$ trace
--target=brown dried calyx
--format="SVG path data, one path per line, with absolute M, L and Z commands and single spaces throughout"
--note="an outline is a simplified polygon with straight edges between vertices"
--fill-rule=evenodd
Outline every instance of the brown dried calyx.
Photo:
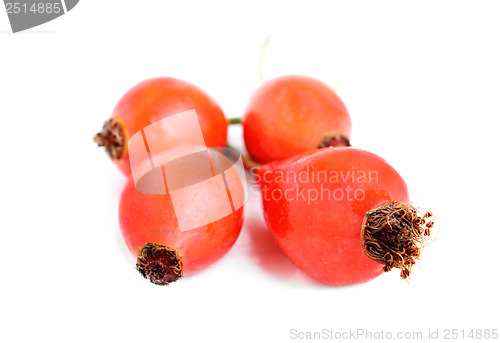
M 147 243 L 139 250 L 136 267 L 143 277 L 147 278 L 153 283 L 157 285 L 166 285 L 177 280 L 182 277 L 183 271 L 182 260 L 176 250 L 163 245 L 151 243 Z
M 383 268 L 385 272 L 389 271 L 393 268 L 397 268 L 401 269 L 401 276 L 404 280 L 409 277 L 412 267 L 420 255 L 421 249 L 425 245 L 426 237 L 430 235 L 430 230 L 434 225 L 432 213 L 427 212 L 421 216 L 416 208 L 407 203 L 397 201 L 393 201 L 385 204 L 366 213 L 363 221 L 361 233 L 361 240 L 363 252 L 371 259 L 379 263 L 384 264 Z
M 350 141 L 348 137 L 340 134 L 333 133 L 329 133 L 324 135 L 317 147 L 317 148 L 334 147 L 347 147 L 351 146 Z
M 127 146 L 128 134 L 125 126 L 122 120 L 118 118 L 111 118 L 105 122 L 101 131 L 94 136 L 94 140 L 100 147 L 103 146 L 106 152 L 113 161 L 117 161 L 124 157 L 127 151 Z

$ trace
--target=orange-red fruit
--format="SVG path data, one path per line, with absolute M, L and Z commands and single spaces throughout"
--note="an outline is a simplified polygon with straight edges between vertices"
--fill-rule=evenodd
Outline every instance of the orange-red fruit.
M 333 135 L 339 135 L 349 139 L 351 131 L 351 121 L 347 110 L 342 101 L 330 87 L 322 82 L 311 77 L 292 75 L 280 77 L 269 81 L 258 88 L 249 101 L 243 119 L 244 138 L 247 150 L 252 159 L 260 163 L 266 163 L 287 158 L 296 154 L 312 150 L 321 147 L 323 141 Z
M 141 247 L 148 243 L 159 244 L 175 250 L 182 260 L 183 269 L 181 274 L 188 275 L 204 269 L 222 257 L 232 246 L 240 233 L 243 222 L 243 207 L 229 215 L 210 224 L 186 231 L 180 231 L 170 194 L 144 194 L 136 190 L 133 182 L 130 178 L 122 193 L 119 206 L 119 221 L 122 234 L 130 251 L 136 257 Z M 191 211 L 193 216 L 202 215 L 206 202 L 219 200 L 203 196 L 195 196 L 183 200 L 182 206 L 186 208 L 187 212 Z M 210 189 L 205 192 L 210 194 Z
M 330 285 L 345 285 L 365 282 L 382 274 L 384 265 L 369 258 L 362 252 L 361 231 L 364 217 L 367 212 L 391 201 L 407 202 L 409 198 L 407 186 L 399 174 L 384 160 L 375 154 L 353 148 L 341 147 L 320 149 L 297 156 L 281 162 L 271 163 L 262 167 L 257 176 L 262 188 L 262 199 L 266 221 L 279 246 L 294 263 L 307 274 L 318 281 Z
M 211 147 L 221 147 L 226 145 L 228 122 L 222 110 L 215 100 L 198 87 L 185 81 L 169 77 L 161 77 L 143 81 L 132 88 L 118 101 L 111 118 L 119 118 L 125 127 L 127 140 L 137 132 L 149 125 L 171 115 L 192 109 L 196 110 L 206 146 Z M 131 174 L 128 154 L 125 148 L 125 154 L 115 159 L 119 168 L 127 175 Z

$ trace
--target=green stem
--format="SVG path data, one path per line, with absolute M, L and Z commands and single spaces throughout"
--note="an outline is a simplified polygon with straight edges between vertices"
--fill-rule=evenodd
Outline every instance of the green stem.
M 263 59 L 266 48 L 269 43 L 271 39 L 272 35 L 269 35 L 268 37 L 263 44 L 263 45 L 260 52 L 259 63 L 259 75 L 261 83 L 265 82 L 264 81 L 263 72 Z
M 240 124 L 241 124 L 241 118 L 230 118 L 229 121 L 229 125 Z

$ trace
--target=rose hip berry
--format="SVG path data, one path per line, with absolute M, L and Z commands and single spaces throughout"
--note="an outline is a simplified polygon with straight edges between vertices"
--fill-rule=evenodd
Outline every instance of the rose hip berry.
M 137 258 L 137 268 L 141 274 L 155 284 L 163 285 L 176 280 L 183 275 L 188 275 L 206 268 L 219 259 L 231 248 L 240 233 L 243 222 L 243 208 L 244 188 L 238 173 L 224 156 L 214 151 L 210 152 L 212 167 L 212 177 L 204 182 L 205 174 L 200 173 L 203 168 L 201 155 L 195 155 L 176 164 L 174 171 L 168 169 L 175 167 L 171 164 L 164 164 L 158 170 L 164 174 L 157 181 L 155 170 L 145 176 L 153 178 L 149 180 L 140 179 L 137 187 L 130 178 L 122 193 L 119 208 L 119 221 L 122 234 L 129 249 Z M 145 189 L 163 189 L 164 193 L 143 193 L 139 191 L 139 184 Z M 186 221 L 195 224 L 191 226 L 186 226 Z M 174 184 L 182 185 L 182 188 L 175 188 Z M 189 151 L 189 147 L 184 147 L 185 151 Z M 183 147 L 179 145 L 176 152 Z M 224 183 L 221 175 L 222 171 L 224 176 Z M 149 187 L 144 185 L 149 182 Z
M 342 147 L 321 149 L 296 156 L 284 161 L 264 165 L 256 175 L 262 189 L 263 206 L 266 221 L 279 246 L 294 263 L 307 274 L 318 281 L 330 285 L 346 285 L 365 282 L 393 268 L 401 268 L 401 278 L 408 277 L 433 224 L 431 213 L 420 214 L 409 202 L 408 189 L 403 179 L 386 161 L 374 154 L 353 148 Z
M 137 191 L 132 180 L 129 180 L 121 196 L 119 208 L 119 220 L 122 234 L 130 251 L 137 257 L 137 267 L 141 274 L 157 284 L 165 284 L 178 278 L 183 275 L 188 275 L 206 268 L 222 257 L 232 246 L 239 235 L 243 222 L 243 207 L 228 216 L 207 225 L 195 229 L 184 231 L 179 230 L 179 226 L 169 194 L 158 195 L 144 194 Z M 204 202 L 218 200 L 199 197 L 193 197 L 188 203 L 187 199 L 184 206 L 189 206 L 195 212 L 204 207 Z
M 220 106 L 207 94 L 197 87 L 185 81 L 168 77 L 163 77 L 146 80 L 133 87 L 121 98 L 116 106 L 110 119 L 105 122 L 102 131 L 95 136 L 94 140 L 99 146 L 103 146 L 110 157 L 126 175 L 130 175 L 130 166 L 127 148 L 128 139 L 137 132 L 151 124 L 169 116 L 192 109 L 196 110 L 206 145 L 210 147 L 221 147 L 226 145 L 227 131 L 228 122 Z
M 252 159 L 260 163 L 267 163 L 273 161 L 286 159 L 296 154 L 328 146 L 350 146 L 349 139 L 351 131 L 351 121 L 347 110 L 342 101 L 329 86 L 311 77 L 293 75 L 280 77 L 269 81 L 260 86 L 250 99 L 242 119 L 245 144 L 248 152 Z

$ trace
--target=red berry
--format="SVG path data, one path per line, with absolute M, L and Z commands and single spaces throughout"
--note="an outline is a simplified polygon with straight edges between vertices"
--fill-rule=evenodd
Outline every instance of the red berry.
M 184 192 L 179 197 L 178 189 L 173 190 L 169 188 L 169 194 L 145 194 L 138 191 L 131 178 L 122 192 L 119 208 L 119 221 L 123 236 L 129 249 L 137 258 L 137 269 L 155 284 L 166 284 L 183 275 L 188 275 L 207 267 L 219 259 L 232 247 L 240 232 L 243 222 L 243 207 L 236 204 L 237 200 L 242 205 L 244 189 L 236 171 L 232 169 L 228 170 L 224 166 L 225 187 L 220 174 L 218 183 L 201 183 L 199 170 L 193 165 L 180 164 L 174 161 L 185 172 L 174 172 L 175 184 L 187 186 L 194 185 L 197 190 Z M 186 221 L 209 223 L 192 229 L 180 229 Z M 214 156 L 215 152 L 211 151 L 212 162 L 218 158 L 225 159 L 222 155 Z M 221 218 L 210 223 L 210 218 Z M 220 172 L 214 167 L 216 176 Z M 162 182 L 159 187 L 166 188 Z M 161 168 L 168 169 L 168 164 Z M 225 160 L 219 166 L 226 164 Z
M 341 100 L 329 86 L 311 77 L 299 76 L 284 76 L 266 82 L 253 94 L 247 107 L 243 119 L 244 138 L 248 153 L 256 162 L 263 163 L 285 159 L 296 154 L 327 146 L 348 146 L 351 129 L 351 120 L 346 108 Z
M 137 132 L 151 124 L 169 116 L 192 109 L 196 110 L 206 146 L 211 147 L 221 147 L 226 145 L 227 131 L 228 122 L 218 104 L 207 94 L 202 90 L 187 82 L 173 78 L 165 77 L 146 80 L 133 87 L 120 99 L 113 112 L 111 119 L 105 122 L 103 130 L 93 138 L 99 146 L 104 146 L 110 158 L 116 162 L 118 166 L 125 174 L 130 175 L 130 166 L 127 148 L 128 139 Z
M 419 255 L 423 237 L 429 234 L 428 228 L 432 227 L 429 213 L 421 217 L 408 202 L 409 198 L 407 186 L 402 178 L 385 160 L 369 152 L 346 147 L 315 150 L 280 162 L 264 165 L 256 176 L 262 187 L 263 204 L 266 221 L 279 246 L 296 265 L 312 278 L 329 285 L 344 285 L 365 282 L 394 267 L 401 268 L 401 277 L 406 278 Z

